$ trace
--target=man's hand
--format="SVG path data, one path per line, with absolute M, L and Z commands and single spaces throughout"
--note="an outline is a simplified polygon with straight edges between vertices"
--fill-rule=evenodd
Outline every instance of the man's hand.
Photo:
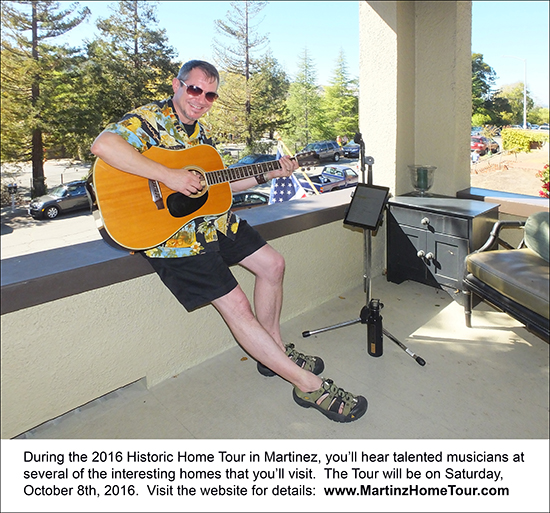
M 280 158 L 279 162 L 281 166 L 281 169 L 269 172 L 269 178 L 288 177 L 298 169 L 298 164 L 296 160 L 291 160 L 290 156 L 285 155 Z
M 176 191 L 188 196 L 200 192 L 205 184 L 202 176 L 198 172 L 181 169 L 173 169 L 167 168 L 166 176 L 162 180 L 163 183 L 172 190 Z

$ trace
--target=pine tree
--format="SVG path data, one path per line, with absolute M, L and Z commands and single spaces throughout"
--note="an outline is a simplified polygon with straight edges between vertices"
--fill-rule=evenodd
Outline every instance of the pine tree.
M 336 139 L 337 136 L 344 136 L 350 140 L 358 130 L 359 117 L 358 112 L 358 81 L 348 79 L 347 65 L 343 51 L 341 51 L 338 57 L 335 70 L 329 86 L 325 88 L 325 93 L 322 104 L 325 117 L 327 130 L 326 135 L 328 139 Z
M 317 82 L 316 66 L 305 48 L 299 58 L 299 69 L 295 81 L 291 83 L 287 103 L 290 120 L 290 128 L 285 130 L 283 134 L 290 144 L 301 148 L 306 144 L 324 137 L 325 130 L 323 116 L 321 108 L 321 96 Z
M 236 114 L 244 129 L 241 133 L 244 137 L 247 148 L 252 149 L 255 133 L 252 116 L 253 104 L 256 100 L 253 96 L 251 80 L 252 75 L 260 69 L 260 62 L 254 58 L 253 53 L 264 47 L 268 40 L 267 36 L 260 36 L 252 24 L 252 20 L 258 15 L 265 6 L 265 1 L 244 1 L 231 3 L 232 9 L 227 15 L 227 21 L 219 20 L 215 21 L 219 33 L 232 39 L 234 44 L 227 45 L 215 40 L 214 51 L 217 65 L 225 72 L 236 77 L 227 76 L 227 83 L 239 82 L 243 88 L 234 91 L 230 94 L 220 95 L 221 104 L 217 111 L 235 112 L 240 109 L 244 110 L 242 115 Z
M 2 61 L 7 60 L 6 66 L 2 65 L 2 110 L 6 105 L 6 110 L 9 114 L 8 120 L 2 124 L 2 138 L 8 137 L 6 153 L 2 148 L 2 160 L 7 157 L 18 162 L 31 160 L 32 164 L 33 182 L 31 194 L 35 196 L 44 194 L 46 190 L 43 165 L 44 153 L 44 132 L 47 128 L 44 118 L 44 104 L 49 100 L 42 95 L 40 86 L 48 80 L 51 73 L 52 58 L 56 53 L 56 47 L 47 45 L 46 41 L 64 34 L 77 26 L 89 16 L 90 12 L 87 8 L 81 9 L 71 18 L 79 4 L 71 4 L 66 10 L 60 10 L 58 1 L 2 1 Z
M 90 94 L 94 96 L 89 105 L 101 112 L 102 124 L 118 120 L 122 115 L 132 109 L 150 102 L 172 95 L 171 80 L 178 72 L 180 64 L 175 61 L 176 51 L 167 42 L 166 31 L 153 28 L 158 23 L 154 3 L 134 0 L 124 0 L 116 3 L 111 16 L 97 21 L 100 36 L 87 44 L 88 60 L 86 67 L 87 79 L 91 87 Z M 96 127 L 99 132 L 102 127 Z
M 275 132 L 284 129 L 288 123 L 288 110 L 286 104 L 286 99 L 289 88 L 289 81 L 286 74 L 274 57 L 269 52 L 263 58 L 257 72 L 252 75 L 251 82 L 252 97 L 256 99 L 251 108 L 251 125 L 253 129 L 253 140 L 256 141 L 266 135 L 272 140 Z

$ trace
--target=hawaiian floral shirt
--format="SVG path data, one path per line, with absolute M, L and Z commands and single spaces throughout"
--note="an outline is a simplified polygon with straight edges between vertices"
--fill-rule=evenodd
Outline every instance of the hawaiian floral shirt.
M 177 117 L 171 98 L 163 101 L 155 102 L 138 108 L 126 114 L 119 122 L 108 125 L 104 130 L 121 136 L 139 151 L 143 152 L 153 146 L 158 146 L 164 148 L 186 148 L 202 144 L 212 144 L 209 131 L 202 123 L 196 123 L 194 132 L 190 137 Z M 196 218 L 188 223 L 169 239 L 157 247 L 144 251 L 147 256 L 155 258 L 174 258 L 198 255 L 218 249 L 218 231 L 234 240 L 240 218 L 230 211 L 221 215 L 202 217 Z

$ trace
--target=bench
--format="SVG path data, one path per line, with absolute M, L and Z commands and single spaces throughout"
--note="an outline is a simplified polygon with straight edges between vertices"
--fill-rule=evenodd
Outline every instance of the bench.
M 494 225 L 489 238 L 483 246 L 466 257 L 462 291 L 467 296 L 464 304 L 465 318 L 467 327 L 471 327 L 472 311 L 477 297 L 509 315 L 523 324 L 526 328 L 545 340 L 549 342 L 549 252 L 550 232 L 548 212 L 538 212 L 528 217 L 526 221 L 498 221 Z M 524 229 L 524 236 L 521 245 L 516 249 L 501 238 L 501 231 L 510 229 Z

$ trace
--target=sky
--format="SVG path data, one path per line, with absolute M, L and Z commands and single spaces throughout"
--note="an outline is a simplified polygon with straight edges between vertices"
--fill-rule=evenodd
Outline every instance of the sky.
M 536 103 L 549 108 L 549 1 L 474 1 L 472 7 L 472 53 L 482 53 L 484 62 L 494 69 L 498 78 L 495 84 L 497 88 L 506 85 L 524 81 L 524 64 L 526 64 L 526 77 L 527 89 Z
M 268 36 L 271 53 L 293 80 L 296 74 L 300 57 L 306 48 L 316 68 L 318 85 L 328 85 L 341 50 L 346 60 L 349 78 L 359 77 L 359 50 L 358 1 L 276 1 L 269 2 L 254 20 L 259 34 Z M 527 87 L 536 103 L 545 107 L 549 107 L 549 10 L 547 1 L 473 1 L 472 6 L 472 52 L 483 54 L 483 60 L 496 71 L 495 88 L 524 81 L 524 61 L 526 71 Z M 159 1 L 157 8 L 158 27 L 166 29 L 168 44 L 176 49 L 182 62 L 197 58 L 213 62 L 213 39 L 229 42 L 227 37 L 218 33 L 214 23 L 216 19 L 226 20 L 231 6 L 229 1 Z M 92 39 L 97 31 L 94 24 L 97 17 L 108 17 L 111 13 L 109 7 L 114 2 L 100 1 L 81 1 L 79 5 L 87 5 L 92 12 L 91 18 L 63 38 L 72 45 L 79 46 L 84 39 Z

